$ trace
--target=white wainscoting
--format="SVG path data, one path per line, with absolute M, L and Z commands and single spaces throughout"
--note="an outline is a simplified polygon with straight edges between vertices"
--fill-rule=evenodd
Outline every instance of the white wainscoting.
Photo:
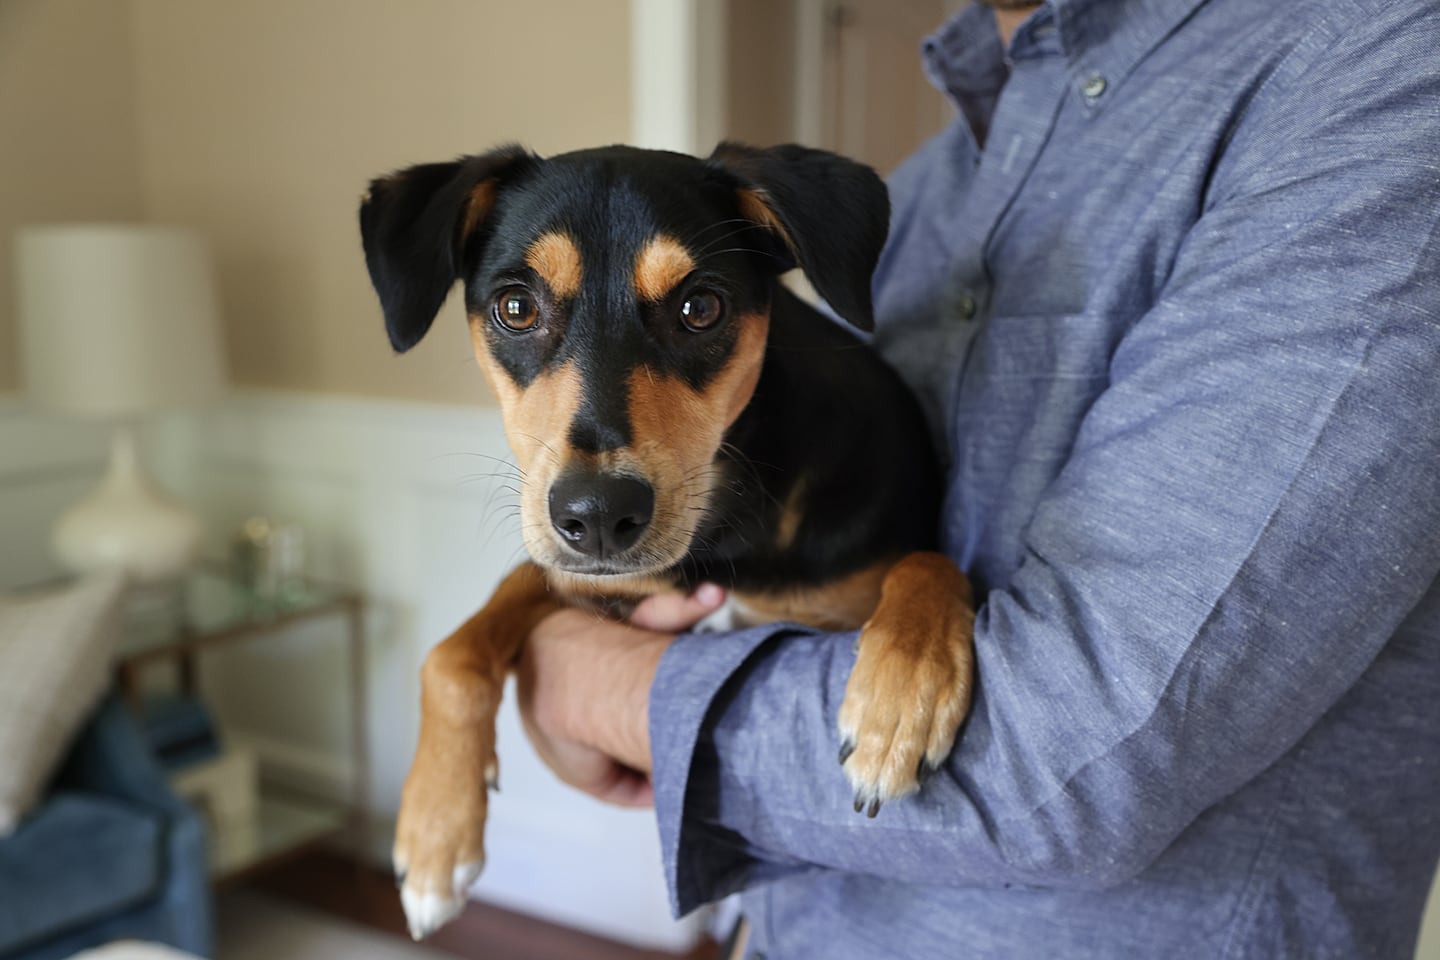
M 296 523 L 305 531 L 308 572 L 358 586 L 367 593 L 372 807 L 380 824 L 390 826 L 418 729 L 418 672 L 426 651 L 476 609 L 522 553 L 503 461 L 509 456 L 496 411 L 264 391 L 241 391 L 216 411 L 165 418 L 143 432 L 147 460 L 167 484 L 194 504 L 207 521 L 210 553 L 222 557 L 228 532 L 253 513 Z M 503 792 L 493 796 L 487 840 L 488 866 L 473 892 L 481 899 L 642 945 L 683 951 L 694 943 L 701 918 L 678 924 L 669 918 L 652 813 L 610 808 L 564 787 L 535 759 L 509 701 L 499 720 Z M 315 624 L 208 658 L 204 680 L 225 729 L 257 749 L 267 775 L 327 791 L 342 791 L 348 777 L 344 648 L 333 625 Z M 36 581 L 56 573 L 44 547 L 55 516 L 98 478 L 107 451 L 105 430 L 27 415 L 12 398 L 0 398 L 0 587 Z
M 50 558 L 48 544 L 51 527 L 63 508 L 81 497 L 101 474 L 108 450 L 108 432 L 101 428 L 27 415 L 16 398 L 0 394 L 0 588 L 44 581 L 58 575 L 59 569 Z

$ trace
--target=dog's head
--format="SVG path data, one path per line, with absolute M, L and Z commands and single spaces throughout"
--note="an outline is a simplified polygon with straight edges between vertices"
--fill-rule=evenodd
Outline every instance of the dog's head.
M 366 258 L 394 349 L 404 351 L 423 338 L 455 281 L 461 279 L 477 361 L 502 407 L 505 428 L 523 478 L 521 513 L 526 547 L 538 564 L 584 576 L 635 575 L 667 570 L 685 555 L 708 507 L 716 457 L 727 431 L 752 397 L 763 363 L 775 277 L 797 264 L 837 312 L 862 329 L 872 326 L 870 278 L 889 225 L 885 188 L 872 170 L 834 155 L 796 146 L 757 149 L 724 143 L 709 159 L 613 146 L 542 159 L 517 147 L 403 170 L 373 182 L 359 212 Z

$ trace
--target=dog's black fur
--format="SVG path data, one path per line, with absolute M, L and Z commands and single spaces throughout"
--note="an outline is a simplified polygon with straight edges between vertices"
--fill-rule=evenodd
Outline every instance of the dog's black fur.
M 716 289 L 732 314 L 769 309 L 770 328 L 761 377 L 749 405 L 727 433 L 716 464 L 725 472 L 686 557 L 667 574 L 682 588 L 708 579 L 739 590 L 773 590 L 829 583 L 883 557 L 933 548 L 941 479 L 917 403 L 896 374 L 854 335 L 793 296 L 778 279 L 797 263 L 836 313 L 863 330 L 873 327 L 870 279 L 888 228 L 886 188 L 870 169 L 831 154 L 790 145 L 764 150 L 725 143 L 706 161 L 676 154 L 612 146 L 541 159 L 517 147 L 414 168 L 375 181 L 360 214 L 367 261 L 394 349 L 403 352 L 422 339 L 455 280 L 463 281 L 468 313 L 483 319 L 495 291 L 520 282 L 546 301 L 544 286 L 525 264 L 525 248 L 544 230 L 561 226 L 577 239 L 586 265 L 607 263 L 606 277 L 588 279 L 573 303 L 541 302 L 542 313 L 556 321 L 518 335 L 491 321 L 485 333 L 496 361 L 522 390 L 545 369 L 573 359 L 587 372 L 584 403 L 568 439 L 577 450 L 599 452 L 633 442 L 626 404 L 626 376 L 640 363 L 701 390 L 730 357 L 736 337 L 733 324 L 694 334 L 675 321 L 677 304 L 695 288 Z M 662 303 L 641 303 L 627 285 L 631 263 L 643 243 L 658 233 L 673 235 L 703 253 L 698 271 Z M 806 482 L 803 519 L 793 540 L 779 549 L 772 536 L 795 483 Z M 493 207 L 466 233 L 467 197 L 485 183 L 493 184 Z M 736 192 L 749 190 L 762 197 L 775 218 L 767 225 L 747 218 Z

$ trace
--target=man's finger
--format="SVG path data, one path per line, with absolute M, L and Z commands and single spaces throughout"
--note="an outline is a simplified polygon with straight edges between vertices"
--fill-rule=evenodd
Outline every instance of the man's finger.
M 662 633 L 673 633 L 687 630 L 722 606 L 726 598 L 726 591 L 714 583 L 703 583 L 690 595 L 674 592 L 654 595 L 641 602 L 632 614 L 630 620 L 636 626 Z
M 635 771 L 622 768 L 622 772 L 604 789 L 591 792 L 599 799 L 605 802 L 624 807 L 653 807 L 654 803 L 653 787 L 649 778 Z

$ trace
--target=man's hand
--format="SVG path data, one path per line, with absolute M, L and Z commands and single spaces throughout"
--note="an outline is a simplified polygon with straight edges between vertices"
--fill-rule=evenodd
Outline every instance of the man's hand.
M 629 624 L 613 622 L 578 610 L 561 610 L 542 621 L 525 644 L 517 671 L 518 702 L 526 731 L 539 755 L 563 782 L 608 802 L 628 806 L 649 806 L 652 802 L 648 724 L 649 690 L 661 657 L 678 632 L 689 628 L 723 604 L 726 592 L 712 584 L 705 584 L 689 595 L 670 593 L 649 598 L 636 609 Z

